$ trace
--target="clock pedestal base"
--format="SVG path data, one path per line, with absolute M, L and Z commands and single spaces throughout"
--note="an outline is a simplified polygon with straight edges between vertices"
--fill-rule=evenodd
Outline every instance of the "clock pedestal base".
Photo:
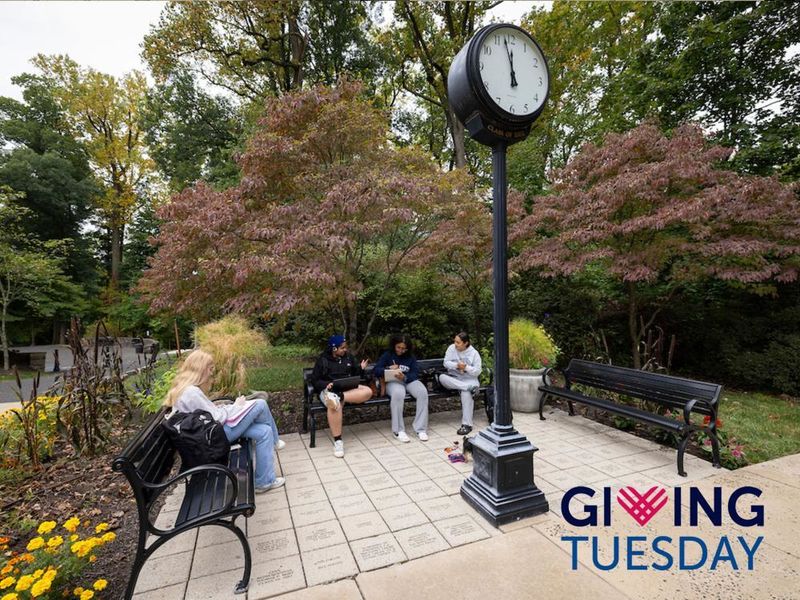
M 537 448 L 511 426 L 491 425 L 472 439 L 473 451 L 473 473 L 461 487 L 461 496 L 493 525 L 497 526 L 523 518 L 547 512 L 550 508 L 543 492 L 536 487 L 533 480 L 533 455 Z

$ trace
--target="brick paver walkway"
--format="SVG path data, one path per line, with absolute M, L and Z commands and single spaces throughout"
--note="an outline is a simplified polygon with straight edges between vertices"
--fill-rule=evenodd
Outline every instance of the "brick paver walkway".
M 247 599 L 262 599 L 410 561 L 514 531 L 514 523 L 496 530 L 461 499 L 459 491 L 463 478 L 470 475 L 472 462 L 449 464 L 444 449 L 460 438 L 455 433 L 461 417 L 458 412 L 431 414 L 428 443 L 413 437 L 411 443 L 401 444 L 392 437 L 388 420 L 345 427 L 345 459 L 334 458 L 328 431 L 319 432 L 317 448 L 308 448 L 308 435 L 284 435 L 287 447 L 278 454 L 280 469 L 287 480 L 286 487 L 257 496 L 257 512 L 245 524 L 253 555 L 253 571 Z M 577 485 L 613 487 L 686 484 L 721 472 L 706 462 L 687 456 L 688 479 L 676 476 L 675 451 L 581 417 L 570 418 L 560 410 L 550 410 L 547 421 L 540 421 L 537 414 L 516 414 L 514 425 L 540 449 L 534 460 L 536 484 L 545 492 L 553 516 L 559 517 L 563 491 Z M 241 575 L 243 560 L 240 544 L 223 528 L 208 527 L 198 532 L 188 532 L 165 545 L 147 562 L 138 582 L 136 599 L 182 600 L 233 598 L 232 588 Z M 181 498 L 176 494 L 168 500 L 156 522 L 162 526 L 171 522 Z M 479 420 L 475 431 L 487 425 Z

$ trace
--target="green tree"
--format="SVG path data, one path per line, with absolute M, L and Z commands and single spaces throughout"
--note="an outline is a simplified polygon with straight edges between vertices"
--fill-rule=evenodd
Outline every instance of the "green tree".
M 172 191 L 179 191 L 201 179 L 218 185 L 235 184 L 238 177 L 238 168 L 233 160 L 233 153 L 243 133 L 243 123 L 231 101 L 223 97 L 210 95 L 199 88 L 188 71 L 182 71 L 148 91 L 146 108 L 143 112 L 143 121 L 149 151 L 159 169 L 167 180 Z
M 63 244 L 56 241 L 40 243 L 28 236 L 21 225 L 22 220 L 30 217 L 30 212 L 24 207 L 14 204 L 20 194 L 15 194 L 8 188 L 0 188 L 0 344 L 3 354 L 3 369 L 8 370 L 10 366 L 7 326 L 14 303 L 24 303 L 27 311 L 42 317 L 50 317 L 65 309 L 72 309 L 80 296 L 80 291 L 62 271 L 63 260 L 60 255 Z
M 50 56 L 38 55 L 33 62 L 50 88 L 66 121 L 69 133 L 84 142 L 92 168 L 103 185 L 102 193 L 95 199 L 102 225 L 108 232 L 111 262 L 109 273 L 110 287 L 118 287 L 126 228 L 137 205 L 137 193 L 153 172 L 154 165 L 145 150 L 144 135 L 141 125 L 141 112 L 147 87 L 144 74 L 134 71 L 119 80 L 109 75 L 81 67 L 67 56 L 59 55 Z
M 301 89 L 305 83 L 332 83 L 346 72 L 369 80 L 371 72 L 377 68 L 367 35 L 370 19 L 365 3 L 353 1 L 330 2 L 326 0 L 255 0 L 248 2 L 170 2 L 164 10 L 158 24 L 144 40 L 144 56 L 155 76 L 161 79 L 187 68 L 210 83 L 226 88 L 246 100 L 262 102 L 264 98 Z
M 81 143 L 66 133 L 65 118 L 51 92 L 41 78 L 25 74 L 13 78 L 13 82 L 22 87 L 23 102 L 8 98 L 0 98 L 0 143 L 9 147 L 10 151 L 0 155 L 0 185 L 6 185 L 23 194 L 16 203 L 31 210 L 31 217 L 22 224 L 28 234 L 43 241 L 65 239 L 72 240 L 67 262 L 67 272 L 75 279 L 91 286 L 96 277 L 96 264 L 82 227 L 92 215 L 92 198 L 98 194 L 98 186 L 91 171 L 85 149 Z
M 667 129 L 689 120 L 697 121 L 714 132 L 717 142 L 737 150 L 732 163 L 739 171 L 767 175 L 775 173 L 796 180 L 800 172 L 800 55 L 796 50 L 800 34 L 800 14 L 792 1 L 713 3 L 656 3 L 653 23 L 658 34 L 653 36 L 641 47 L 634 65 L 620 79 L 629 99 L 629 109 L 636 118 L 656 115 Z

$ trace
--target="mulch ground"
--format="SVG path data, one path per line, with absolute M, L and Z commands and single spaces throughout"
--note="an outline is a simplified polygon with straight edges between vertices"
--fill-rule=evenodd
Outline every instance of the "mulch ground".
M 95 523 L 107 522 L 118 538 L 98 551 L 98 560 L 87 569 L 84 581 L 91 581 L 101 577 L 109 580 L 109 586 L 101 596 L 105 598 L 123 598 L 138 537 L 138 517 L 135 501 L 125 477 L 111 471 L 111 462 L 146 419 L 148 415 L 135 415 L 132 419 L 119 418 L 112 428 L 109 444 L 100 455 L 93 457 L 75 457 L 68 446 L 59 447 L 54 454 L 61 457 L 44 465 L 40 472 L 33 472 L 19 483 L 0 485 L 0 536 L 11 536 L 11 548 L 21 552 L 31 535 L 30 531 L 20 534 L 20 523 L 39 523 L 45 520 L 56 520 L 59 524 L 76 515 Z M 270 406 L 281 431 L 288 434 L 302 429 L 302 393 L 289 391 L 270 394 Z M 389 419 L 389 407 L 377 407 L 369 410 L 347 411 L 346 424 Z M 459 399 L 437 401 L 431 408 L 436 411 L 460 409 Z M 328 427 L 322 416 L 318 425 L 321 429 Z M 647 435 L 648 430 L 642 429 L 632 433 Z

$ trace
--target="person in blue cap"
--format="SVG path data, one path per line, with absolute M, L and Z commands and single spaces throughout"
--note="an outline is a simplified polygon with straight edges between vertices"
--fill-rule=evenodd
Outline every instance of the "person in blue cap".
M 361 375 L 369 362 L 365 359 L 358 363 L 353 355 L 349 351 L 348 343 L 344 335 L 332 335 L 328 340 L 327 349 L 317 358 L 312 375 L 312 380 L 315 392 L 319 394 L 320 400 L 327 408 L 327 416 L 331 433 L 334 437 L 334 456 L 344 458 L 344 445 L 342 439 L 342 419 L 343 415 L 342 406 L 344 402 L 357 404 L 365 402 L 372 397 L 372 391 L 370 387 L 360 384 L 348 389 L 341 389 L 336 386 L 336 380 L 348 377 Z

